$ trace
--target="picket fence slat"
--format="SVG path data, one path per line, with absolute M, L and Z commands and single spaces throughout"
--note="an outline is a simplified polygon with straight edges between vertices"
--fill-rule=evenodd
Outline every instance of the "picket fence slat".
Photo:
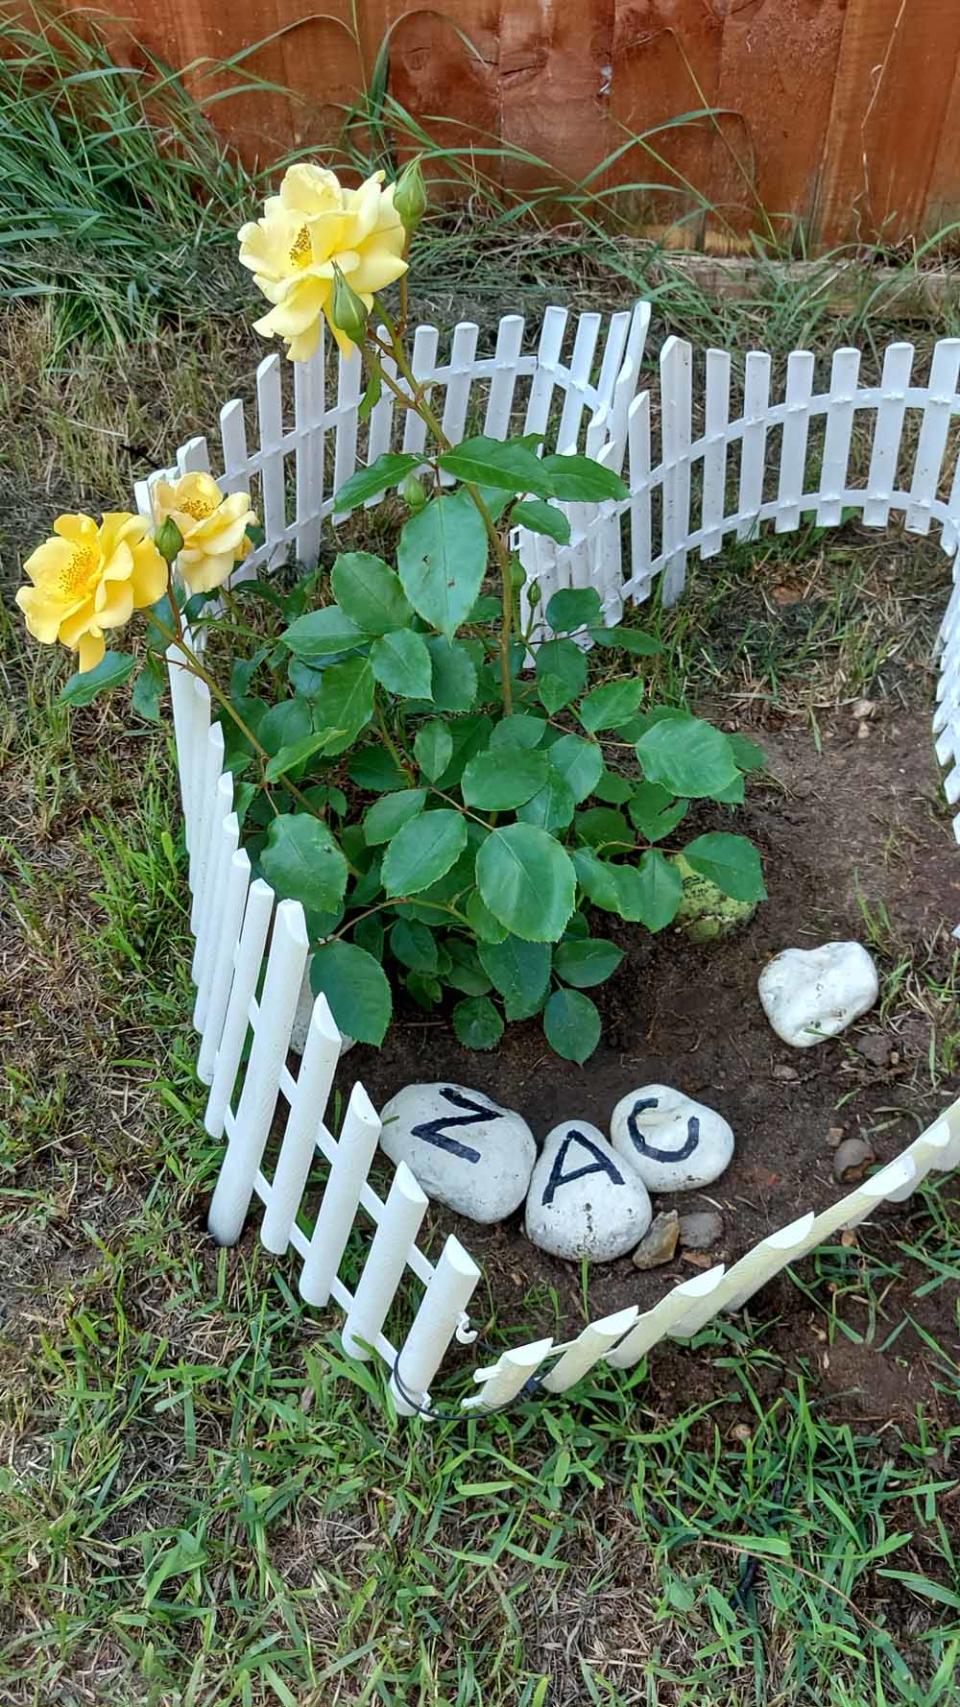
M 314 1004 L 296 1084 L 289 1098 L 290 1111 L 266 1204 L 260 1235 L 264 1247 L 279 1256 L 286 1250 L 316 1152 L 316 1130 L 331 1091 L 341 1049 L 341 1036 L 332 1019 L 326 999 L 321 995 Z
M 771 357 L 752 350 L 742 366 L 742 412 L 731 417 L 735 364 L 725 350 L 708 350 L 701 369 L 688 343 L 670 337 L 661 351 L 659 398 L 640 383 L 650 305 L 609 318 L 548 309 L 532 349 L 520 315 L 501 319 L 493 355 L 478 354 L 479 333 L 471 322 L 454 328 L 447 361 L 438 363 L 439 332 L 425 325 L 415 332 L 413 366 L 452 440 L 478 428 L 503 437 L 520 414 L 527 430 L 545 435 L 544 452 L 582 449 L 625 475 L 628 497 L 598 505 L 568 504 L 569 546 L 517 529 L 514 545 L 541 598 L 535 611 L 521 594 L 534 645 L 549 634 L 542 611 L 558 586 L 596 586 L 607 623 L 648 596 L 659 574 L 666 603 L 682 592 L 691 552 L 707 559 L 766 524 L 788 532 L 811 510 L 828 527 L 853 508 L 873 527 L 899 514 L 914 533 L 939 525 L 943 550 L 955 560 L 960 536 L 960 464 L 956 457 L 960 339 L 937 344 L 926 385 L 913 375 L 913 346 L 895 343 L 885 351 L 879 384 L 861 386 L 859 352 L 836 351 L 825 391 L 814 390 L 815 365 L 809 351 L 791 354 L 783 397 L 770 401 Z M 343 1043 L 324 998 L 309 995 L 305 918 L 297 902 L 278 902 L 241 847 L 233 777 L 224 767 L 223 733 L 206 686 L 189 674 L 176 645 L 167 656 L 190 882 L 198 1078 L 209 1087 L 204 1126 L 227 1146 L 210 1213 L 210 1230 L 222 1243 L 234 1242 L 254 1196 L 264 1204 L 260 1240 L 274 1255 L 295 1254 L 303 1298 L 318 1306 L 331 1299 L 345 1312 L 341 1341 L 349 1355 L 383 1360 L 399 1414 L 431 1413 L 430 1388 L 453 1340 L 471 1339 L 466 1310 L 481 1272 L 456 1238 L 432 1262 L 417 1244 L 429 1202 L 405 1164 L 391 1170 L 385 1199 L 377 1190 L 378 1115 L 357 1083 L 338 1137 L 324 1123 Z M 505 1349 L 491 1367 L 476 1370 L 462 1409 L 483 1414 L 531 1393 L 553 1400 L 593 1369 L 628 1370 L 666 1338 L 689 1340 L 720 1313 L 741 1309 L 777 1273 L 889 1203 L 903 1202 L 931 1174 L 960 1166 L 960 1101 L 894 1160 L 820 1213 L 805 1212 L 734 1261 L 674 1286 L 642 1315 L 635 1306 L 588 1325 L 566 1345 L 544 1338 Z M 288 558 L 315 559 L 336 489 L 358 465 L 393 447 L 399 429 L 394 397 L 387 387 L 360 432 L 361 364 L 322 344 L 313 360 L 293 368 L 293 425 L 285 426 L 280 360 L 269 355 L 257 371 L 257 442 L 250 448 L 242 404 L 229 401 L 219 412 L 225 490 L 250 490 L 267 535 L 236 573 L 239 580 Z M 956 581 L 941 625 L 934 735 L 948 801 L 960 803 L 960 580 Z M 399 1299 L 410 1321 L 410 1283 L 424 1290 L 399 1351 L 384 1331 Z M 197 436 L 181 448 L 167 475 L 210 467 L 207 440 Z M 860 430 L 873 431 L 869 470 L 862 487 L 850 479 L 850 446 Z M 359 1271 L 352 1291 L 339 1271 L 352 1230 L 360 1232 Z M 423 424 L 402 410 L 402 446 L 418 455 L 426 449 Z M 286 1062 L 297 1008 L 309 1022 L 297 1073 Z M 820 466 L 809 472 L 811 423 L 824 419 Z M 150 515 L 156 474 L 135 486 L 139 513 Z M 316 1165 L 322 1184 L 311 1226 L 303 1220 Z M 661 460 L 653 462 L 650 424 L 660 421 Z M 271 1174 L 264 1157 L 271 1132 L 280 1138 Z M 911 468 L 904 473 L 902 445 L 916 441 Z M 184 643 L 202 651 L 203 628 Z
M 795 531 L 799 525 L 801 511 L 800 498 L 805 489 L 805 471 L 810 419 L 810 406 L 814 369 L 814 357 L 811 352 L 795 351 L 789 355 L 785 399 L 785 416 L 783 424 L 775 528 L 776 532 Z

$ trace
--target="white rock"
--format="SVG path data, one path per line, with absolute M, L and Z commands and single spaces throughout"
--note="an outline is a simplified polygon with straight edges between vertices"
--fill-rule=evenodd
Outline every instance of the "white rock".
M 650 1084 L 628 1094 L 616 1105 L 611 1118 L 611 1138 L 616 1152 L 630 1162 L 651 1192 L 670 1192 L 694 1190 L 715 1180 L 728 1167 L 734 1153 L 734 1133 L 722 1115 L 679 1091 L 660 1084 Z
M 761 972 L 758 983 L 759 997 L 765 1013 L 777 1035 L 796 1048 L 806 1048 L 838 1035 L 854 1020 L 871 1008 L 879 996 L 879 980 L 873 959 L 863 946 L 854 941 L 837 941 L 812 949 L 789 948 L 776 955 Z
M 302 1055 L 305 1048 L 315 999 L 310 983 L 310 965 L 312 956 L 308 958 L 304 973 L 290 1037 L 289 1046 L 293 1052 Z M 342 1034 L 341 1056 L 353 1047 L 355 1040 Z
M 599 1130 L 587 1122 L 574 1120 L 561 1123 L 548 1134 L 532 1175 L 525 1211 L 525 1231 L 531 1242 L 554 1256 L 572 1259 L 610 1260 L 633 1250 L 648 1229 L 652 1212 L 647 1190 L 635 1171 L 617 1155 Z
M 520 1115 L 499 1105 L 486 1095 L 446 1081 L 408 1086 L 386 1102 L 382 1110 L 381 1146 L 393 1162 L 405 1161 L 427 1195 L 481 1224 L 495 1222 L 511 1214 L 525 1198 L 536 1156 L 536 1145 L 531 1130 Z

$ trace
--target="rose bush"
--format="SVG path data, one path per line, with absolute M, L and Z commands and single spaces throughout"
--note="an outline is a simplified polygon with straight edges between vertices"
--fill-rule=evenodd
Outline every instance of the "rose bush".
M 405 349 L 405 244 L 424 211 L 423 181 L 415 164 L 392 190 L 375 177 L 353 192 L 316 166 L 292 167 L 260 221 L 241 230 L 241 257 L 274 307 L 257 328 L 283 337 L 294 361 L 312 352 L 326 316 L 342 349 L 360 345 L 368 377 L 361 419 L 388 386 L 399 409 L 417 413 L 426 432 L 423 452 L 389 452 L 353 475 L 335 496 L 335 514 L 360 520 L 331 563 L 229 585 L 232 569 L 247 556 L 256 519 L 246 493 L 225 497 L 208 474 L 155 486 L 155 541 L 137 517 L 60 518 L 56 535 L 26 565 L 35 584 L 19 596 L 33 634 L 80 647 L 83 669 L 63 693 L 79 703 L 134 672 L 135 658 L 104 651 L 103 629 L 122 625 L 134 608 L 153 603 L 135 706 L 157 716 L 163 655 L 206 680 L 219 708 L 245 842 L 258 873 L 304 907 L 312 946 L 311 979 L 346 1034 L 379 1045 L 389 1024 L 398 985 L 426 1009 L 453 997 L 452 1024 L 464 1045 L 494 1048 L 506 1022 L 539 1016 L 550 1047 L 580 1063 L 596 1048 L 602 1022 L 588 991 L 612 975 L 623 953 L 596 925 L 603 913 L 660 932 L 681 910 L 684 873 L 697 875 L 747 910 L 765 894 L 759 856 L 750 841 L 723 828 L 674 843 L 691 803 L 709 799 L 732 811 L 744 797 L 744 775 L 763 761 L 758 749 L 682 709 L 651 704 L 647 671 L 659 642 L 631 624 L 607 626 L 597 592 L 584 586 L 555 592 L 544 612 L 551 637 L 537 646 L 521 622 L 522 569 L 509 546 L 517 524 L 564 544 L 571 536 L 563 504 L 622 503 L 628 495 L 617 473 L 583 456 L 545 454 L 539 437 L 448 441 Z M 374 530 L 396 535 L 392 559 L 365 548 L 364 507 L 379 498 L 387 508 Z M 398 313 L 378 293 L 399 280 Z

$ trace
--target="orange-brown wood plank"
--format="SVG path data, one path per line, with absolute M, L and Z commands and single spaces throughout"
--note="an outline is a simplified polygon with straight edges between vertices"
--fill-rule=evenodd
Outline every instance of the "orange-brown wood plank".
M 819 240 L 823 246 L 858 239 L 870 241 L 880 236 L 890 241 L 917 234 L 923 224 L 927 193 L 944 129 L 957 121 L 948 109 L 960 44 L 960 7 L 955 0 L 849 0 L 824 150 L 824 159 L 816 211 Z

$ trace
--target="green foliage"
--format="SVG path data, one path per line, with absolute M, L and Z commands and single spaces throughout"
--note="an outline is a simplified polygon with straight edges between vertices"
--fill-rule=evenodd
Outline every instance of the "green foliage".
M 249 781 L 246 830 L 258 866 L 280 894 L 303 902 L 314 938 L 314 987 L 325 991 L 337 1022 L 349 1035 L 376 1043 L 384 1035 L 397 985 L 428 1010 L 453 992 L 452 1020 L 457 1038 L 470 1048 L 495 1048 L 507 1024 L 539 1017 L 549 1046 L 571 1061 L 587 1060 L 600 1036 L 600 1015 L 588 994 L 617 971 L 624 949 L 591 928 L 587 907 L 656 933 L 673 923 L 681 906 L 683 878 L 668 841 L 695 799 L 733 805 L 742 795 L 744 772 L 763 763 L 760 751 L 682 710 L 647 708 L 643 659 L 655 656 L 660 644 L 638 628 L 604 628 L 601 601 L 594 588 L 561 588 L 544 610 L 553 637 L 538 645 L 532 668 L 519 624 L 517 568 L 500 542 L 516 521 L 565 538 L 567 520 L 552 498 L 616 497 L 615 478 L 582 457 L 543 458 L 534 440 L 492 441 L 479 436 L 437 456 L 434 469 L 455 483 L 442 488 L 424 474 L 399 534 L 396 569 L 371 551 L 349 551 L 281 603 L 284 626 L 248 667 L 237 660 L 230 682 L 253 742 L 230 732 L 231 761 Z M 711 830 L 686 844 L 689 866 L 735 898 L 756 900 L 764 893 L 758 854 L 743 837 Z M 386 455 L 351 479 L 334 500 L 341 512 L 408 478 L 425 460 Z M 264 671 L 286 668 L 293 694 L 270 705 L 253 692 Z M 500 598 L 484 587 L 494 568 L 500 572 Z

